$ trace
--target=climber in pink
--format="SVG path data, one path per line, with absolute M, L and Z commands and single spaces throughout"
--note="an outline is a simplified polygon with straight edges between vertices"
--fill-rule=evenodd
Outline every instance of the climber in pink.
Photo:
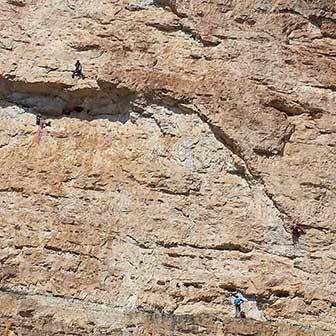
M 41 141 L 43 133 L 43 129 L 47 126 L 51 126 L 51 124 L 50 122 L 46 122 L 41 116 L 42 115 L 38 114 L 36 116 L 36 124 L 38 127 L 38 128 L 33 138 L 33 143 L 35 144 L 39 144 Z

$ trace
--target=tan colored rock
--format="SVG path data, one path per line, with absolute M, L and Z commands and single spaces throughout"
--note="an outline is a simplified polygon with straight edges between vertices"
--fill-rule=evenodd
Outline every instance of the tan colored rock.
M 336 6 L 327 1 L 120 1 L 27 1 L 1 2 L 0 39 L 0 229 L 0 332 L 6 335 L 183 335 L 188 334 L 221 335 L 333 335 L 335 331 L 335 146 L 335 43 L 333 28 L 336 17 Z M 232 297 L 237 291 L 246 297 L 246 320 L 234 320 Z M 32 143 L 37 131 L 34 118 L 40 112 L 52 125 L 44 129 L 40 144 Z M 82 62 L 85 79 L 71 79 L 76 59 Z M 292 236 L 291 225 L 295 222 L 302 224 L 306 233 L 300 237 Z

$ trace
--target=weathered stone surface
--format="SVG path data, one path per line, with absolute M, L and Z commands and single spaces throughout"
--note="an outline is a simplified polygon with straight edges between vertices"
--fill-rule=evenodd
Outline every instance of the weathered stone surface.
M 0 331 L 6 335 L 107 335 L 335 335 L 335 257 L 335 134 L 336 130 L 335 39 L 336 6 L 329 1 L 78 1 L 0 1 L 3 18 L 0 22 L 0 178 L 0 299 Z M 244 305 L 248 320 L 233 320 L 232 295 L 238 291 L 249 300 Z M 52 122 L 45 130 L 40 145 L 33 144 L 36 113 L 41 113 Z M 82 61 L 85 79 L 71 79 L 75 59 Z M 291 234 L 291 223 L 300 222 L 307 232 L 298 239 Z

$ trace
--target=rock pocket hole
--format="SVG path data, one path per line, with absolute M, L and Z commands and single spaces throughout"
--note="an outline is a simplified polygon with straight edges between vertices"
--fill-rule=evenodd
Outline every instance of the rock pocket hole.
M 290 295 L 289 291 L 285 290 L 276 290 L 275 292 L 274 290 L 274 295 L 280 298 L 282 298 L 289 297 Z
M 26 318 L 32 318 L 33 316 L 33 314 L 34 310 L 32 309 L 28 309 L 30 310 L 20 311 L 19 314 L 20 316 Z
M 74 112 L 75 112 L 79 113 L 84 111 L 84 107 L 80 106 L 75 106 L 71 107 L 68 107 L 63 109 L 62 114 L 65 115 L 69 115 Z
M 84 110 L 85 109 L 81 106 L 76 106 L 74 107 L 73 108 L 74 112 L 83 112 Z

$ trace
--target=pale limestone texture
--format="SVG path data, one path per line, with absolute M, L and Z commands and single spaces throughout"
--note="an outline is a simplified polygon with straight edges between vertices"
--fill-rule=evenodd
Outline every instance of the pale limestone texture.
M 335 174 L 336 90 L 335 82 L 336 6 L 327 1 L 131 1 L 0 0 L 1 19 L 0 24 L 0 229 L 0 332 L 5 335 L 234 335 L 334 335 L 336 318 Z M 233 294 L 240 292 L 248 301 L 242 305 L 248 319 L 234 319 Z M 44 129 L 40 144 L 33 143 L 36 132 L 35 116 L 39 112 L 52 123 Z M 81 60 L 85 79 L 71 78 L 76 59 Z M 303 225 L 306 234 L 299 237 L 292 236 L 291 226 L 295 221 Z

